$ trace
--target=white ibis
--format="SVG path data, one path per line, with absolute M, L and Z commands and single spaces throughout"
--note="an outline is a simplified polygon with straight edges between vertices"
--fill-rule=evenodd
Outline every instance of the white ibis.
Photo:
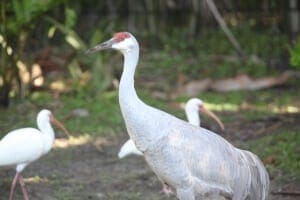
M 55 134 L 52 127 L 50 123 L 60 128 L 69 136 L 68 132 L 65 128 L 52 114 L 49 110 L 43 109 L 38 113 L 37 118 L 37 125 L 39 129 L 31 128 L 23 128 L 11 131 L 1 139 L 0 144 L 0 166 L 16 166 L 16 174 L 13 180 L 10 191 L 9 200 L 12 200 L 13 196 L 14 189 L 18 180 L 21 187 L 23 194 L 24 199 L 27 200 L 29 199 L 27 191 L 21 173 L 25 168 L 29 164 L 34 161 L 38 159 L 43 155 L 48 153 L 51 149 L 55 138 Z
M 192 125 L 165 112 L 150 106 L 141 101 L 137 95 L 134 86 L 134 75 L 139 56 L 139 46 L 137 41 L 134 36 L 127 32 L 121 32 L 115 34 L 111 39 L 92 48 L 87 52 L 93 52 L 106 49 L 115 49 L 120 51 L 124 57 L 124 65 L 119 87 L 119 101 L 123 117 L 130 137 L 134 142 L 139 150 L 143 153 L 148 164 L 158 177 L 162 181 L 176 190 L 177 197 L 181 200 L 192 200 L 216 196 L 229 199 L 238 200 L 264 200 L 267 196 L 269 185 L 269 176 L 264 166 L 257 156 L 247 151 L 236 148 L 220 136 L 206 129 Z
M 185 111 L 187 118 L 188 122 L 196 126 L 200 126 L 201 122 L 199 113 L 201 112 L 205 113 L 215 120 L 223 131 L 224 129 L 224 125 L 216 115 L 204 106 L 204 104 L 202 100 L 198 98 L 192 98 L 187 101 L 187 102 L 185 106 Z M 134 143 L 131 139 L 128 139 L 122 146 L 117 156 L 121 159 L 132 154 L 135 155 L 143 155 L 143 153 L 137 149 Z
M 185 112 L 189 123 L 196 126 L 200 126 L 201 122 L 199 113 L 201 112 L 206 114 L 216 121 L 222 130 L 224 130 L 224 126 L 223 124 L 217 116 L 213 112 L 206 108 L 206 107 L 201 99 L 197 98 L 192 98 L 188 100 L 185 106 Z

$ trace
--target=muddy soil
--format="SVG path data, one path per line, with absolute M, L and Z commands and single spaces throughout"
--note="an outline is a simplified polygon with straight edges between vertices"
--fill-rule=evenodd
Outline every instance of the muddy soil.
M 125 132 L 113 139 L 104 140 L 101 138 L 97 138 L 85 144 L 64 148 L 56 148 L 36 162 L 29 165 L 23 173 L 29 194 L 31 200 L 110 200 L 114 199 L 127 200 L 145 199 L 146 200 L 161 200 L 176 199 L 175 195 L 168 197 L 161 193 L 161 184 L 149 168 L 142 157 L 134 156 L 130 156 L 121 160 L 116 157 L 120 146 L 127 140 L 127 135 Z M 300 129 L 300 116 L 285 116 L 283 121 L 280 117 L 276 118 L 265 119 L 249 122 L 236 122 L 225 124 L 227 131 L 221 135 L 237 146 L 242 146 L 245 142 L 270 134 L 279 134 L 275 130 L 284 123 Z M 293 200 L 300 199 L 300 196 L 286 194 L 282 195 L 272 193 L 281 189 L 285 190 L 300 191 L 299 181 L 299 177 L 291 180 L 283 180 L 277 177 L 271 177 L 271 193 L 269 197 L 270 200 Z M 14 169 L 1 169 L 0 174 L 0 199 L 4 200 L 8 199 L 10 185 L 14 175 Z M 22 199 L 21 188 L 17 186 L 14 197 L 15 200 Z M 214 130 L 216 127 L 204 123 L 205 126 Z M 280 176 L 285 176 L 283 172 Z

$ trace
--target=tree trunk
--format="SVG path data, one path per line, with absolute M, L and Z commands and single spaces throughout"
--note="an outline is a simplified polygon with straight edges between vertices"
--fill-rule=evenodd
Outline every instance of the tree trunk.
M 136 31 L 135 21 L 135 17 L 136 13 L 135 6 L 134 7 L 135 3 L 132 1 L 134 0 L 128 0 L 128 30 L 133 33 L 137 32 Z
M 290 16 L 290 31 L 292 43 L 295 43 L 296 41 L 297 35 L 298 35 L 300 30 L 299 23 L 299 12 L 297 8 L 297 0 L 289 0 Z
M 155 19 L 154 6 L 154 2 L 151 0 L 145 0 L 145 2 L 147 13 L 147 17 L 148 25 L 150 33 L 154 35 L 155 33 L 156 35 L 156 26 Z
M 192 11 L 189 23 L 189 33 L 190 37 L 194 37 L 196 36 L 198 20 L 197 20 L 199 16 L 199 0 L 192 0 Z
M 116 20 L 117 16 L 117 12 L 116 7 L 112 1 L 110 0 L 105 1 L 107 2 L 107 5 L 109 9 L 109 14 L 108 16 L 109 20 L 114 21 L 112 20 Z
M 9 94 L 10 90 L 9 85 L 8 85 L 4 83 L 0 89 L 0 106 L 3 107 L 8 107 L 9 105 Z
M 232 44 L 233 45 L 240 56 L 244 56 L 244 53 L 240 45 L 230 30 L 226 24 L 226 23 L 219 12 L 213 0 L 206 0 L 209 8 L 215 18 L 224 32 L 227 37 Z
M 8 56 L 6 52 L 7 52 L 7 50 L 6 46 L 2 45 L 0 47 L 1 48 L 0 52 L 1 52 L 0 56 L 1 60 L 0 69 L 0 106 L 3 107 L 8 107 L 9 105 L 9 98 L 10 86 L 11 85 L 7 84 L 6 77 L 7 73 L 7 58 Z M 7 27 L 6 18 L 6 6 L 4 1 L 2 2 L 1 3 L 1 10 L 0 17 L 2 25 L 2 31 L 1 35 L 2 35 L 4 41 L 8 40 L 7 39 L 6 32 Z

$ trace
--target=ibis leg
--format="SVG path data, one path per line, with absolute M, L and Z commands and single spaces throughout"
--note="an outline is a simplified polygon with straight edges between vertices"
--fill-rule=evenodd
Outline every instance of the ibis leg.
M 28 193 L 26 189 L 24 181 L 22 175 L 19 176 L 19 181 L 23 194 L 24 200 L 29 200 Z
M 21 175 L 17 172 L 13 180 L 11 187 L 9 198 L 9 200 L 12 200 L 13 196 L 14 188 L 15 190 L 16 183 L 19 178 L 19 175 Z
M 173 192 L 171 188 L 171 186 L 170 188 L 167 184 L 163 183 L 162 182 L 163 189 L 162 187 L 161 193 L 163 193 L 167 196 L 169 197 L 169 196 L 173 194 Z

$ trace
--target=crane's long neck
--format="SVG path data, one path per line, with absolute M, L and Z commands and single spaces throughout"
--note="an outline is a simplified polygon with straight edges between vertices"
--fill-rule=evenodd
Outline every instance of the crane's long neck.
M 119 101 L 123 117 L 125 121 L 127 130 L 130 137 L 135 143 L 139 150 L 144 151 L 142 150 L 146 149 L 149 142 L 154 137 L 153 134 L 148 127 L 149 123 L 150 112 L 149 111 L 150 107 L 143 103 L 138 97 L 135 90 L 134 85 L 134 75 L 139 55 L 139 49 L 134 47 L 131 51 L 124 53 L 124 66 L 123 71 L 120 82 L 119 91 Z
M 54 131 L 50 123 L 46 123 L 41 126 L 39 126 L 39 128 L 41 131 L 43 135 L 42 134 L 44 144 L 44 148 L 43 152 L 44 154 L 48 153 L 51 149 L 54 141 L 55 135 Z
M 134 86 L 134 75 L 138 60 L 139 56 L 139 50 L 140 49 L 136 48 L 124 53 L 124 62 L 123 71 L 120 82 L 119 95 L 119 100 L 121 107 L 121 108 L 128 103 L 131 103 L 127 100 L 139 101 Z

